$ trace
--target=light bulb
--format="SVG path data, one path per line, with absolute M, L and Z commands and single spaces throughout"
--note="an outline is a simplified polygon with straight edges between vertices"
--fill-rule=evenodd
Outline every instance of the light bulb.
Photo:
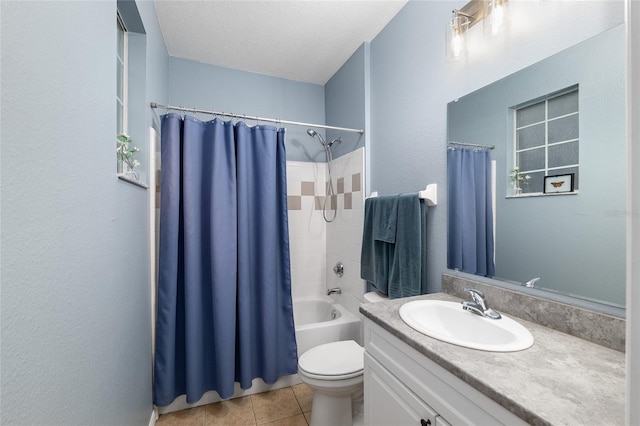
M 465 55 L 467 31 L 468 27 L 468 17 L 458 15 L 455 10 L 451 20 L 446 27 L 446 35 L 445 39 L 446 43 L 446 49 L 447 59 L 451 61 L 456 61 Z
M 461 33 L 457 31 L 456 31 L 453 36 L 451 42 L 451 51 L 454 58 L 459 58 L 461 55 L 464 48 L 464 40 Z
M 509 13 L 507 0 L 483 0 L 484 18 L 484 32 L 486 35 L 493 36 L 503 33 L 507 30 L 509 22 Z
M 491 14 L 491 31 L 492 35 L 497 35 L 502 31 L 504 24 L 505 15 L 503 6 L 501 4 L 497 4 L 493 10 Z

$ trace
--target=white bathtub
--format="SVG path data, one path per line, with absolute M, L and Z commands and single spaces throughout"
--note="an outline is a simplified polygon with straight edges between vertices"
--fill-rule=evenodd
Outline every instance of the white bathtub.
M 354 340 L 360 343 L 360 320 L 328 296 L 318 296 L 320 297 L 298 298 L 293 300 L 295 331 L 299 356 L 311 348 L 320 344 L 343 340 Z M 293 385 L 301 382 L 297 374 L 282 377 L 275 384 L 266 384 L 260 379 L 254 379 L 250 389 L 242 390 L 237 382 L 235 385 L 234 398 L 277 389 Z M 168 406 L 158 408 L 158 412 L 162 414 L 213 403 L 220 401 L 218 394 L 214 391 L 208 391 L 197 403 L 188 404 L 184 395 L 180 396 Z
M 293 300 L 295 331 L 299 356 L 311 348 L 320 344 L 343 340 L 360 340 L 360 320 L 328 296 L 319 296 L 321 297 L 299 298 Z

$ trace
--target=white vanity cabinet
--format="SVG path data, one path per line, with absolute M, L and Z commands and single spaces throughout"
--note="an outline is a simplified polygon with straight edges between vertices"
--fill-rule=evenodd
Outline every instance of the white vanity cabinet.
M 365 324 L 365 370 L 364 374 L 365 410 L 365 425 L 455 426 L 460 425 L 527 425 L 524 421 L 402 341 L 367 318 Z
M 442 422 L 442 418 L 429 406 L 412 392 L 379 363 L 369 355 L 365 353 L 365 383 L 367 383 L 365 391 L 365 414 L 365 424 L 382 426 L 397 425 L 416 425 L 433 426 L 439 424 L 443 426 L 448 424 Z M 440 423 L 436 422 L 440 418 Z

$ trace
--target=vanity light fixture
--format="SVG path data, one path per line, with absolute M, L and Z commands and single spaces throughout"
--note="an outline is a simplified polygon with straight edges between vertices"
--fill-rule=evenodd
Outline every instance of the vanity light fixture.
M 457 61 L 465 54 L 467 42 L 467 32 L 469 25 L 469 16 L 455 9 L 452 12 L 451 20 L 447 23 L 445 40 L 446 44 L 447 59 L 453 61 Z
M 446 44 L 446 55 L 448 60 L 452 61 L 456 61 L 465 55 L 467 47 L 467 33 L 470 28 L 478 22 L 483 21 L 483 33 L 490 35 L 498 35 L 505 31 L 509 22 L 508 15 L 507 0 L 470 0 L 462 9 L 453 9 L 451 20 L 447 23 L 445 40 Z
M 507 0 L 483 0 L 483 11 L 484 21 L 483 29 L 485 34 L 494 36 L 502 33 L 507 29 L 509 15 L 508 12 Z

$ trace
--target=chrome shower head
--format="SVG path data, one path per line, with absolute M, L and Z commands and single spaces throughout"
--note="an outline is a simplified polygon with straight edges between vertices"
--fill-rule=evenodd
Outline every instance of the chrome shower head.
M 323 147 L 326 146 L 326 143 L 322 136 L 314 130 L 312 129 L 308 129 L 307 132 L 308 135 L 312 137 L 313 137 L 317 136 L 319 139 Z
M 337 138 L 331 141 L 328 145 L 330 147 L 331 147 L 335 144 L 339 144 L 342 143 L 342 138 L 340 137 Z

